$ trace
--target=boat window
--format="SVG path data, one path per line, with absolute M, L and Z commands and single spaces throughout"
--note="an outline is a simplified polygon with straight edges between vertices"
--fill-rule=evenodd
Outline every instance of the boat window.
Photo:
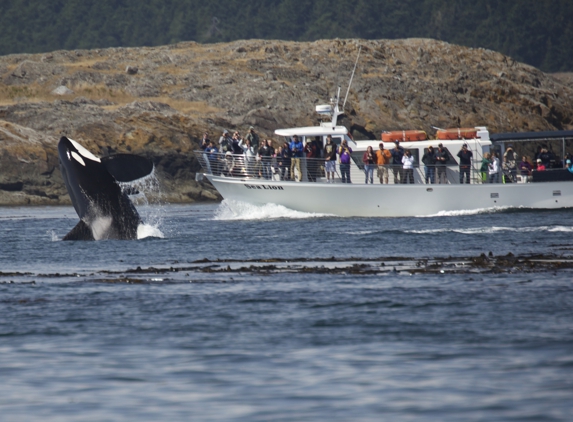
M 447 163 L 447 165 L 458 165 L 458 163 L 456 159 L 451 153 L 448 149 L 447 147 L 442 148 L 447 152 L 449 159 Z
M 332 137 L 333 143 L 335 143 L 339 147 L 343 139 L 342 137 Z M 326 137 L 324 137 L 324 142 L 326 145 Z
M 359 169 L 364 170 L 364 164 L 362 160 L 364 153 L 364 151 L 353 151 L 351 155 L 351 157 L 354 162 Z

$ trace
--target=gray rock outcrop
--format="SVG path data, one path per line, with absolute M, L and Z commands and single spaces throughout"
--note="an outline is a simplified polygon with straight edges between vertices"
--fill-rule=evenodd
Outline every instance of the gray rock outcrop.
M 329 40 L 306 43 L 254 40 L 202 45 L 192 42 L 160 47 L 117 48 L 83 51 L 58 51 L 42 55 L 10 55 L 0 59 L 0 203 L 66 203 L 68 199 L 57 168 L 56 142 L 64 134 L 97 153 L 130 152 L 149 156 L 154 162 L 168 201 L 179 202 L 217 198 L 209 183 L 194 182 L 199 166 L 192 154 L 204 130 L 209 130 L 215 140 L 224 128 L 245 132 L 251 124 L 264 137 L 272 138 L 276 128 L 317 124 L 319 116 L 313 112 L 315 105 L 327 103 L 340 83 L 344 97 L 359 45 L 362 51 L 341 123 L 349 127 L 356 139 L 378 138 L 382 130 L 423 129 L 432 134 L 432 126 L 444 127 L 487 126 L 493 132 L 573 129 L 573 85 L 567 75 L 552 76 L 493 51 L 467 48 L 427 39 L 401 40 Z M 57 94 L 58 87 L 65 87 L 74 93 Z

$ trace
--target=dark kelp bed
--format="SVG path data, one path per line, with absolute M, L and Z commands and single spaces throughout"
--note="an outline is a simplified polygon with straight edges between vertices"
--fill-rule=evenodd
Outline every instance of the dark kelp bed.
M 521 274 L 546 272 L 567 271 L 573 269 L 573 257 L 553 254 L 537 254 L 515 255 L 511 253 L 501 256 L 495 256 L 491 253 L 466 257 L 440 257 L 413 259 L 408 257 L 350 258 L 305 258 L 285 259 L 277 258 L 244 260 L 222 259 L 211 260 L 206 258 L 183 264 L 175 260 L 168 266 L 154 266 L 116 271 L 105 270 L 87 273 L 41 273 L 37 274 L 30 272 L 0 272 L 0 284 L 21 283 L 35 283 L 44 279 L 81 282 L 130 283 L 153 283 L 188 282 L 197 276 L 210 274 L 230 277 L 226 280 L 220 279 L 211 281 L 238 281 L 232 275 L 257 275 L 261 276 L 284 273 L 301 274 L 345 274 L 370 276 L 398 274 L 403 275 L 428 274 Z M 157 279 L 158 275 L 165 276 Z

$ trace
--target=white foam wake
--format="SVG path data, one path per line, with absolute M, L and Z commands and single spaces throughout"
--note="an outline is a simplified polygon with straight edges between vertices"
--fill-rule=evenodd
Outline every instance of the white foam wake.
M 530 233 L 537 232 L 573 232 L 573 227 L 563 226 L 547 226 L 525 227 L 497 227 L 492 227 L 464 228 L 463 229 L 453 228 L 432 229 L 420 230 L 405 230 L 405 233 L 418 234 L 452 233 L 466 234 L 470 235 L 481 234 L 490 234 L 504 232 Z
M 435 214 L 418 216 L 419 217 L 441 217 L 462 216 L 482 214 L 495 213 L 506 210 L 510 209 L 514 209 L 518 207 L 495 206 L 497 207 L 482 208 L 471 210 L 465 210 L 445 211 L 441 211 Z
M 274 204 L 256 205 L 238 201 L 224 199 L 215 211 L 214 220 L 248 220 L 271 219 L 277 219 L 281 218 L 290 219 L 307 219 L 327 216 L 327 214 L 302 212 L 289 209 L 281 205 Z

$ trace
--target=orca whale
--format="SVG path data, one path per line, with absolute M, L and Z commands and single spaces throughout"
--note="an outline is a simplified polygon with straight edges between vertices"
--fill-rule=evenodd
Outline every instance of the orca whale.
M 130 182 L 149 175 L 153 170 L 153 163 L 145 157 L 127 154 L 119 154 L 98 158 L 78 143 L 66 137 L 62 137 L 59 142 L 58 147 L 60 170 L 73 205 L 81 220 L 62 240 L 92 240 L 115 239 L 126 240 L 137 239 L 137 230 L 142 221 L 135 207 L 128 196 L 129 192 L 122 190 L 118 182 Z

